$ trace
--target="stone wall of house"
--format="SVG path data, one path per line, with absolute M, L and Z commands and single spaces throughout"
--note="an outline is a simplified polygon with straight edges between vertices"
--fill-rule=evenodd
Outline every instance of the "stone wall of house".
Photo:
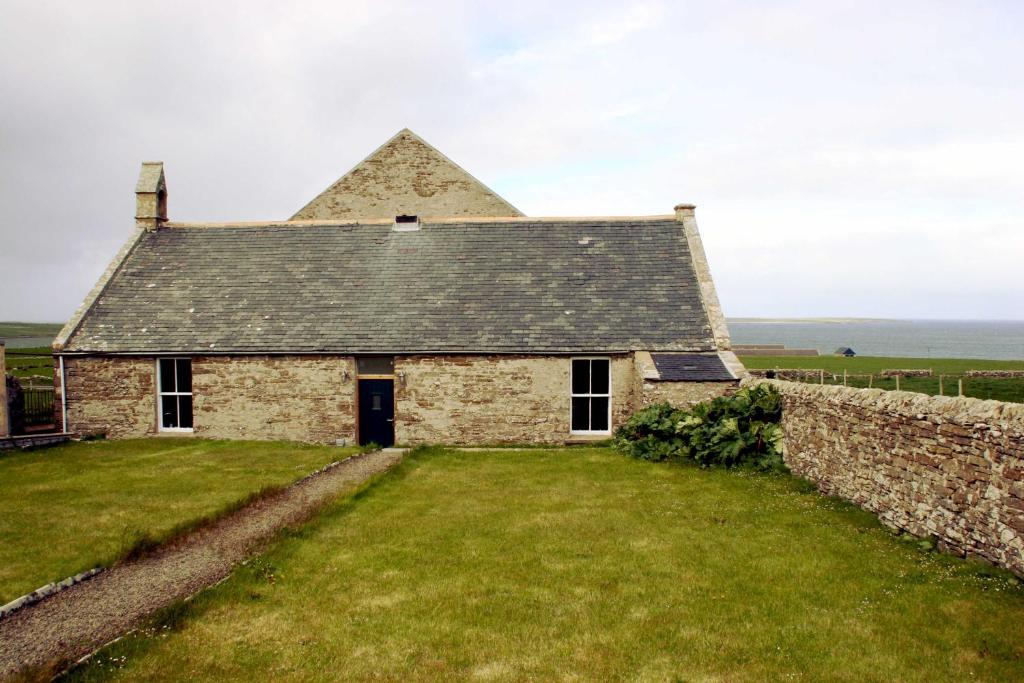
M 397 443 L 487 444 L 492 443 L 558 443 L 579 438 L 570 434 L 570 382 L 571 358 L 523 356 L 399 356 L 395 362 L 395 422 Z M 209 438 L 272 439 L 333 443 L 339 439 L 355 440 L 357 419 L 355 362 L 350 356 L 198 356 L 192 358 L 194 435 Z M 68 357 L 66 361 L 69 430 L 81 435 L 105 434 L 112 439 L 157 435 L 156 363 L 153 357 Z M 666 400 L 681 406 L 722 394 L 736 386 L 731 383 L 641 382 L 630 354 L 612 357 L 612 429 L 643 405 Z M 55 372 L 57 420 L 61 418 L 59 372 Z
M 350 357 L 295 356 L 275 357 L 264 356 L 234 357 L 193 357 L 194 434 L 206 438 L 273 439 L 331 443 L 340 438 L 352 440 L 354 436 L 355 403 L 354 364 Z M 110 438 L 143 437 L 157 435 L 156 364 L 154 358 L 124 358 L 66 357 L 68 421 L 71 430 L 81 435 L 104 434 Z M 61 418 L 59 376 L 56 372 L 55 410 L 58 422 Z
M 106 434 L 110 438 L 142 437 L 156 434 L 157 407 L 156 400 L 155 365 L 153 358 L 135 358 L 65 357 L 66 390 L 68 407 L 67 413 L 69 430 L 82 436 Z M 63 428 L 61 424 L 61 393 L 59 372 L 55 372 L 55 410 L 58 427 Z
M 651 404 L 667 402 L 677 407 L 688 408 L 697 403 L 709 400 L 713 398 L 731 393 L 738 388 L 738 384 L 734 382 L 688 382 L 666 381 L 644 381 L 640 387 L 638 408 Z
M 410 131 L 404 130 L 397 135 L 295 214 L 291 220 L 333 220 L 381 218 L 391 219 L 400 214 L 427 216 L 486 216 L 497 217 L 520 216 L 520 212 Z
M 496 356 L 412 356 L 396 358 L 395 371 L 403 375 L 405 382 L 396 382 L 396 444 L 428 443 L 466 444 L 520 443 L 560 443 L 570 439 L 570 380 L 571 358 L 565 357 Z M 612 429 L 635 410 L 635 376 L 632 360 L 625 355 L 612 358 Z
M 815 482 L 824 493 L 840 496 L 878 514 L 884 524 L 921 536 L 937 537 L 946 550 L 979 556 L 1024 575 L 1024 405 L 964 398 L 934 397 L 921 394 L 806 384 L 769 380 L 782 393 L 786 462 L 794 472 Z
M 288 440 L 333 444 L 337 439 L 353 440 L 355 433 L 355 369 L 352 357 L 322 356 L 255 356 L 235 357 L 214 356 L 193 358 L 194 434 L 205 438 Z

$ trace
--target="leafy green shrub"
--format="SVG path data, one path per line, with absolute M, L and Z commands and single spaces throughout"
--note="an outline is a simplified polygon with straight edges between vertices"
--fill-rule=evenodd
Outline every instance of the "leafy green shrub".
M 704 466 L 719 465 L 729 467 L 746 464 L 762 470 L 782 469 L 781 444 L 781 402 L 778 392 L 769 385 L 756 385 L 741 390 L 730 396 L 725 396 L 695 405 L 689 412 L 676 408 L 667 403 L 652 405 L 637 412 L 615 432 L 614 445 L 619 451 L 634 457 L 654 461 L 690 459 Z

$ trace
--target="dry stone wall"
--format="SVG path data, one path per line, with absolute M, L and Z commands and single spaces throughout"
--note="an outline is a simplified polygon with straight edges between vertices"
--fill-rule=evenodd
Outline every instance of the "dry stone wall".
M 935 536 L 946 549 L 963 554 L 980 556 L 1020 574 L 1024 574 L 1024 405 L 964 398 L 936 397 L 913 393 L 804 384 L 768 380 L 782 392 L 786 463 L 794 472 L 815 482 L 824 493 L 840 496 L 878 514 L 884 524 L 921 536 Z

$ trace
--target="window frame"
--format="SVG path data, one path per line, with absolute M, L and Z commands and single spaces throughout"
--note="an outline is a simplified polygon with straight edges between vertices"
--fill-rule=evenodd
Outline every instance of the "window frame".
M 612 396 L 613 392 L 612 371 L 612 358 L 607 356 L 574 356 L 570 358 L 569 395 L 569 422 L 571 435 L 584 435 L 607 436 L 612 434 Z M 577 430 L 572 428 L 573 420 L 573 398 L 607 398 L 607 422 L 608 428 L 604 430 Z M 576 393 L 573 389 L 573 374 L 575 362 L 581 360 L 592 361 L 597 360 L 608 361 L 608 386 L 607 393 L 592 393 L 593 383 L 592 362 L 589 369 L 590 384 L 588 393 Z
M 158 432 L 183 434 L 194 433 L 195 416 L 194 411 L 194 391 L 184 392 L 178 391 L 168 392 L 162 391 L 162 376 L 161 361 L 168 360 L 175 361 L 175 374 L 177 370 L 177 361 L 183 360 L 188 361 L 190 368 L 190 378 L 192 375 L 191 371 L 192 361 L 191 357 L 175 356 L 155 358 L 156 370 L 156 415 Z M 193 427 L 163 427 L 162 410 L 163 396 L 190 396 L 193 402 L 192 417 Z M 175 377 L 175 386 L 177 389 L 177 377 Z M 180 406 L 178 420 L 180 424 Z

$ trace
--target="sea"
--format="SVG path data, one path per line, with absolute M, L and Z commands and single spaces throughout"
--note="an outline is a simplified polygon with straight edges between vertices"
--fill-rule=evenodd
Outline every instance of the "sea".
M 1024 360 L 1024 321 L 932 320 L 868 320 L 844 319 L 840 321 L 751 320 L 727 321 L 733 344 L 784 344 L 788 347 L 816 349 L 823 354 L 830 354 L 840 347 L 850 347 L 860 356 L 890 356 L 924 358 L 953 358 L 1011 360 Z
M 738 344 L 784 344 L 790 348 L 812 348 L 829 355 L 839 347 L 851 347 L 858 355 L 933 358 L 957 358 L 1007 360 L 1024 360 L 1024 321 L 912 320 L 872 320 L 842 319 L 838 321 L 802 320 L 743 319 L 728 321 L 732 342 Z M 7 348 L 50 346 L 53 337 L 7 338 Z

